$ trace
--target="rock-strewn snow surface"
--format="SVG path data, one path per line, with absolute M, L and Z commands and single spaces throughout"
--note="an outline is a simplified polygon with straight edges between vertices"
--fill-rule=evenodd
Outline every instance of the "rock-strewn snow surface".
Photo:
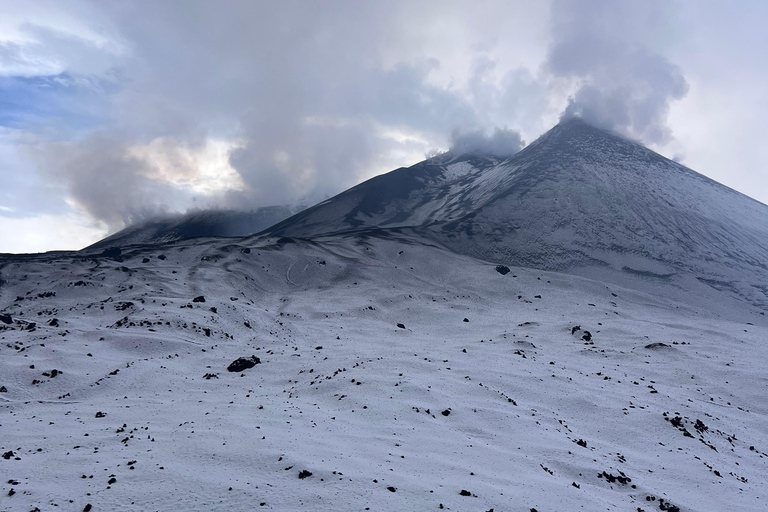
M 4 261 L 0 302 L 11 323 L 0 323 L 0 445 L 3 486 L 0 510 L 80 510 L 89 503 L 97 510 L 252 510 L 261 506 L 274 510 L 438 510 L 441 504 L 450 510 L 659 510 L 662 502 L 686 511 L 763 510 L 768 486 L 768 384 L 763 373 L 767 353 L 765 316 L 746 307 L 737 321 L 717 309 L 692 308 L 664 299 L 574 276 L 513 267 L 503 276 L 493 265 L 401 236 L 385 240 L 354 237 L 291 243 L 259 238 L 241 242 L 181 242 L 174 246 L 123 253 L 120 262 L 104 258 L 49 256 Z M 260 363 L 237 374 L 226 370 L 233 361 L 256 356 Z
M 514 511 L 613 510 L 691 512 L 766 509 L 768 474 L 768 382 L 764 370 L 768 354 L 766 308 L 760 299 L 766 207 L 627 141 L 577 122 L 562 125 L 505 163 L 480 156 L 446 156 L 372 180 L 287 221 L 266 235 L 234 240 L 202 238 L 159 245 L 128 245 L 119 250 L 0 257 L 0 510 L 441 510 Z

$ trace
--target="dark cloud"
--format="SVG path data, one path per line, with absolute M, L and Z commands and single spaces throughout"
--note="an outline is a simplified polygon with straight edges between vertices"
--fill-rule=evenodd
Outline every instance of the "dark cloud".
M 98 135 L 81 142 L 50 143 L 42 144 L 31 150 L 47 178 L 65 183 L 75 205 L 114 229 L 156 216 L 185 203 L 186 193 L 171 184 L 153 179 L 145 161 L 131 157 L 130 152 L 119 137 Z
M 497 128 L 489 135 L 480 130 L 464 132 L 454 131 L 452 135 L 450 152 L 457 154 L 473 153 L 494 156 L 498 158 L 505 158 L 513 155 L 520 151 L 525 145 L 518 131 L 512 130 L 506 128 L 502 129 Z
M 652 48 L 663 25 L 673 18 L 667 7 L 668 3 L 659 1 L 639 2 L 595 0 L 555 0 L 552 12 L 552 32 L 554 40 L 547 59 L 547 68 L 555 77 L 576 80 L 579 85 L 562 114 L 564 118 L 578 116 L 599 127 L 616 130 L 649 143 L 664 143 L 670 140 L 671 132 L 667 125 L 670 102 L 683 98 L 687 94 L 688 84 L 680 68 Z

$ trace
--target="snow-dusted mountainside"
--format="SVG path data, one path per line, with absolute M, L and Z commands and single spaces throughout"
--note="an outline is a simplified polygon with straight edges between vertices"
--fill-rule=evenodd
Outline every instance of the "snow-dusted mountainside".
M 123 250 L 119 260 L 81 254 L 2 257 L 0 273 L 0 511 L 59 510 L 230 510 L 528 511 L 612 510 L 689 512 L 765 510 L 768 490 L 767 321 L 761 313 L 714 298 L 710 305 L 691 308 L 665 298 L 566 274 L 512 267 L 506 269 L 426 243 L 421 237 L 389 232 L 387 237 L 335 236 L 308 241 L 255 237 L 243 240 L 204 239 Z M 227 370 L 240 357 L 256 365 Z
M 682 512 L 759 511 L 768 509 L 768 380 L 766 376 L 768 207 L 619 137 L 574 120 L 558 126 L 514 157 L 501 161 L 479 155 L 446 155 L 372 179 L 256 235 L 233 239 L 206 237 L 232 234 L 229 214 L 211 214 L 137 228 L 79 252 L 0 256 L 0 512 L 22 510 L 229 510 L 460 510 L 528 512 L 620 510 Z
M 309 238 L 334 232 L 409 227 L 455 251 L 496 262 L 595 276 L 615 282 L 634 283 L 650 288 L 664 284 L 691 290 L 700 284 L 728 292 L 756 305 L 768 306 L 768 206 L 709 179 L 638 144 L 574 119 L 560 124 L 513 157 L 501 162 L 477 155 L 444 155 L 379 176 L 267 229 L 270 235 Z
M 207 210 L 195 211 L 184 214 L 157 218 L 130 226 L 88 247 L 84 251 L 102 250 L 115 247 L 121 248 L 131 245 L 154 245 L 195 238 L 214 237 L 241 237 L 248 236 L 263 230 L 287 218 L 297 211 L 294 207 L 282 206 L 269 206 L 250 211 L 220 210 Z

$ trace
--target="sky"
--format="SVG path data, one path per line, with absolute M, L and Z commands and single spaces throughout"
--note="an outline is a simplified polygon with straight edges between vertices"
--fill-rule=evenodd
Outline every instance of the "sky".
M 575 116 L 620 133 L 764 203 L 768 203 L 768 146 L 762 140 L 768 132 L 768 60 L 763 56 L 768 45 L 768 3 L 761 1 L 672 0 L 428 1 L 263 1 L 0 0 L 0 213 L 0 253 L 80 249 L 130 224 L 163 214 L 208 208 L 246 209 L 285 204 L 311 205 L 382 172 L 416 163 L 436 151 L 478 149 L 500 155 L 517 151 L 566 117 Z

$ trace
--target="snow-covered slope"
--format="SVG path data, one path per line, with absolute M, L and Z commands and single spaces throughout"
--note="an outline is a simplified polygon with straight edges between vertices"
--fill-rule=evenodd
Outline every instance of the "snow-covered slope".
M 250 211 L 220 210 L 205 210 L 195 211 L 184 214 L 157 218 L 130 226 L 88 247 L 85 251 L 98 251 L 115 247 L 120 248 L 132 245 L 153 245 L 195 238 L 214 237 L 241 237 L 248 236 L 263 230 L 285 219 L 295 213 L 297 209 L 286 206 L 269 206 Z
M 659 284 L 690 289 L 697 282 L 726 292 L 754 304 L 768 306 L 768 206 L 713 181 L 642 146 L 574 119 L 560 124 L 513 157 L 501 162 L 477 155 L 445 155 L 374 178 L 266 230 L 274 236 L 309 237 L 336 232 L 371 229 L 411 227 L 453 250 L 490 261 L 599 277 L 604 280 L 651 289 Z
M 124 250 L 119 261 L 79 254 L 5 257 L 0 260 L 0 510 L 129 510 L 452 510 L 505 511 L 604 510 L 681 511 L 764 510 L 768 485 L 768 384 L 764 370 L 768 350 L 766 316 L 718 296 L 717 290 L 697 307 L 572 275 L 512 267 L 507 269 L 443 249 L 417 236 L 389 232 L 387 237 L 335 236 L 305 242 L 256 237 L 240 241 L 200 240 Z M 261 363 L 241 372 L 226 371 L 232 361 L 255 356 Z
M 86 251 L 25 256 L 0 255 L 0 510 L 447 510 L 510 511 L 613 510 L 689 512 L 766 510 L 768 480 L 767 277 L 768 208 L 629 141 L 574 121 L 560 125 L 505 162 L 477 155 L 446 155 L 375 178 L 249 238 L 179 238 L 212 235 L 193 222 L 141 228 Z M 199 221 L 202 226 L 217 225 L 214 214 Z

